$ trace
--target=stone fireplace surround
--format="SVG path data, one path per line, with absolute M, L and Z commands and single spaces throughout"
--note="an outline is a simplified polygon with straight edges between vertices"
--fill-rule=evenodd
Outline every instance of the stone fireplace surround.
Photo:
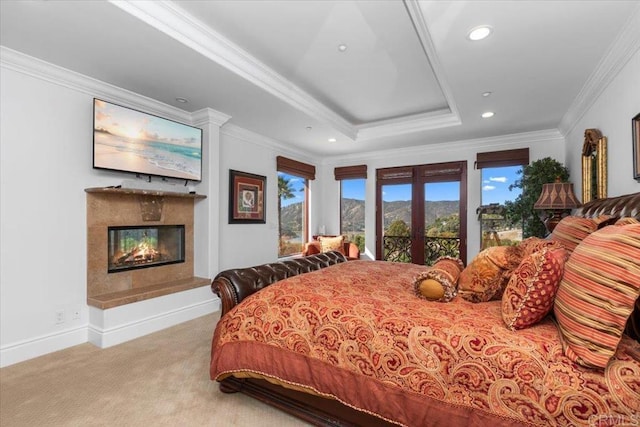
M 86 188 L 87 198 L 87 301 L 89 306 L 104 310 L 161 296 L 209 285 L 210 279 L 193 276 L 194 266 L 194 203 L 207 196 L 192 194 L 117 188 Z M 165 225 L 185 225 L 185 261 L 181 263 L 111 273 L 107 272 L 108 226 L 141 226 Z

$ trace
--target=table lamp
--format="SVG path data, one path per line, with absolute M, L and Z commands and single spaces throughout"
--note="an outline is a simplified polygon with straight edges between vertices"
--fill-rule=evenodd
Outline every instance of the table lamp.
M 539 198 L 534 205 L 534 209 L 550 211 L 550 215 L 543 221 L 550 234 L 553 231 L 562 218 L 566 211 L 582 206 L 575 196 L 572 183 L 562 182 L 557 178 L 555 182 L 551 183 L 543 184 L 542 190 Z

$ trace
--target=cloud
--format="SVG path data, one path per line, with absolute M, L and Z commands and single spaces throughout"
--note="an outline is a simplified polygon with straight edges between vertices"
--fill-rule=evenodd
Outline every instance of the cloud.
M 489 180 L 493 182 L 497 182 L 504 183 L 508 180 L 506 177 L 490 177 Z
M 485 191 L 490 191 L 495 189 L 497 187 L 490 185 L 486 185 L 482 187 L 482 190 Z

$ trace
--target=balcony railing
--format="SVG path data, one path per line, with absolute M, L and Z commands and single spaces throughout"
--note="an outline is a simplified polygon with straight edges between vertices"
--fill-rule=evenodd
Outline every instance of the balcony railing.
M 424 241 L 425 265 L 431 265 L 439 258 L 443 256 L 448 256 L 458 258 L 460 254 L 460 239 L 456 237 L 433 237 L 425 236 Z M 385 235 L 383 239 L 383 259 L 387 261 L 412 263 L 411 248 L 412 238 L 407 236 L 393 236 Z

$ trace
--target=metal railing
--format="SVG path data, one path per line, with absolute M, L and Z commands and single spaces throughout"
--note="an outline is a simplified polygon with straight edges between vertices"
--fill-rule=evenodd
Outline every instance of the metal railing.
M 439 258 L 443 256 L 448 256 L 458 258 L 460 254 L 460 239 L 456 237 L 434 237 L 424 236 L 424 241 L 425 265 L 431 265 Z M 408 236 L 391 236 L 385 235 L 383 238 L 383 260 L 395 262 L 412 262 L 411 251 L 412 238 Z

